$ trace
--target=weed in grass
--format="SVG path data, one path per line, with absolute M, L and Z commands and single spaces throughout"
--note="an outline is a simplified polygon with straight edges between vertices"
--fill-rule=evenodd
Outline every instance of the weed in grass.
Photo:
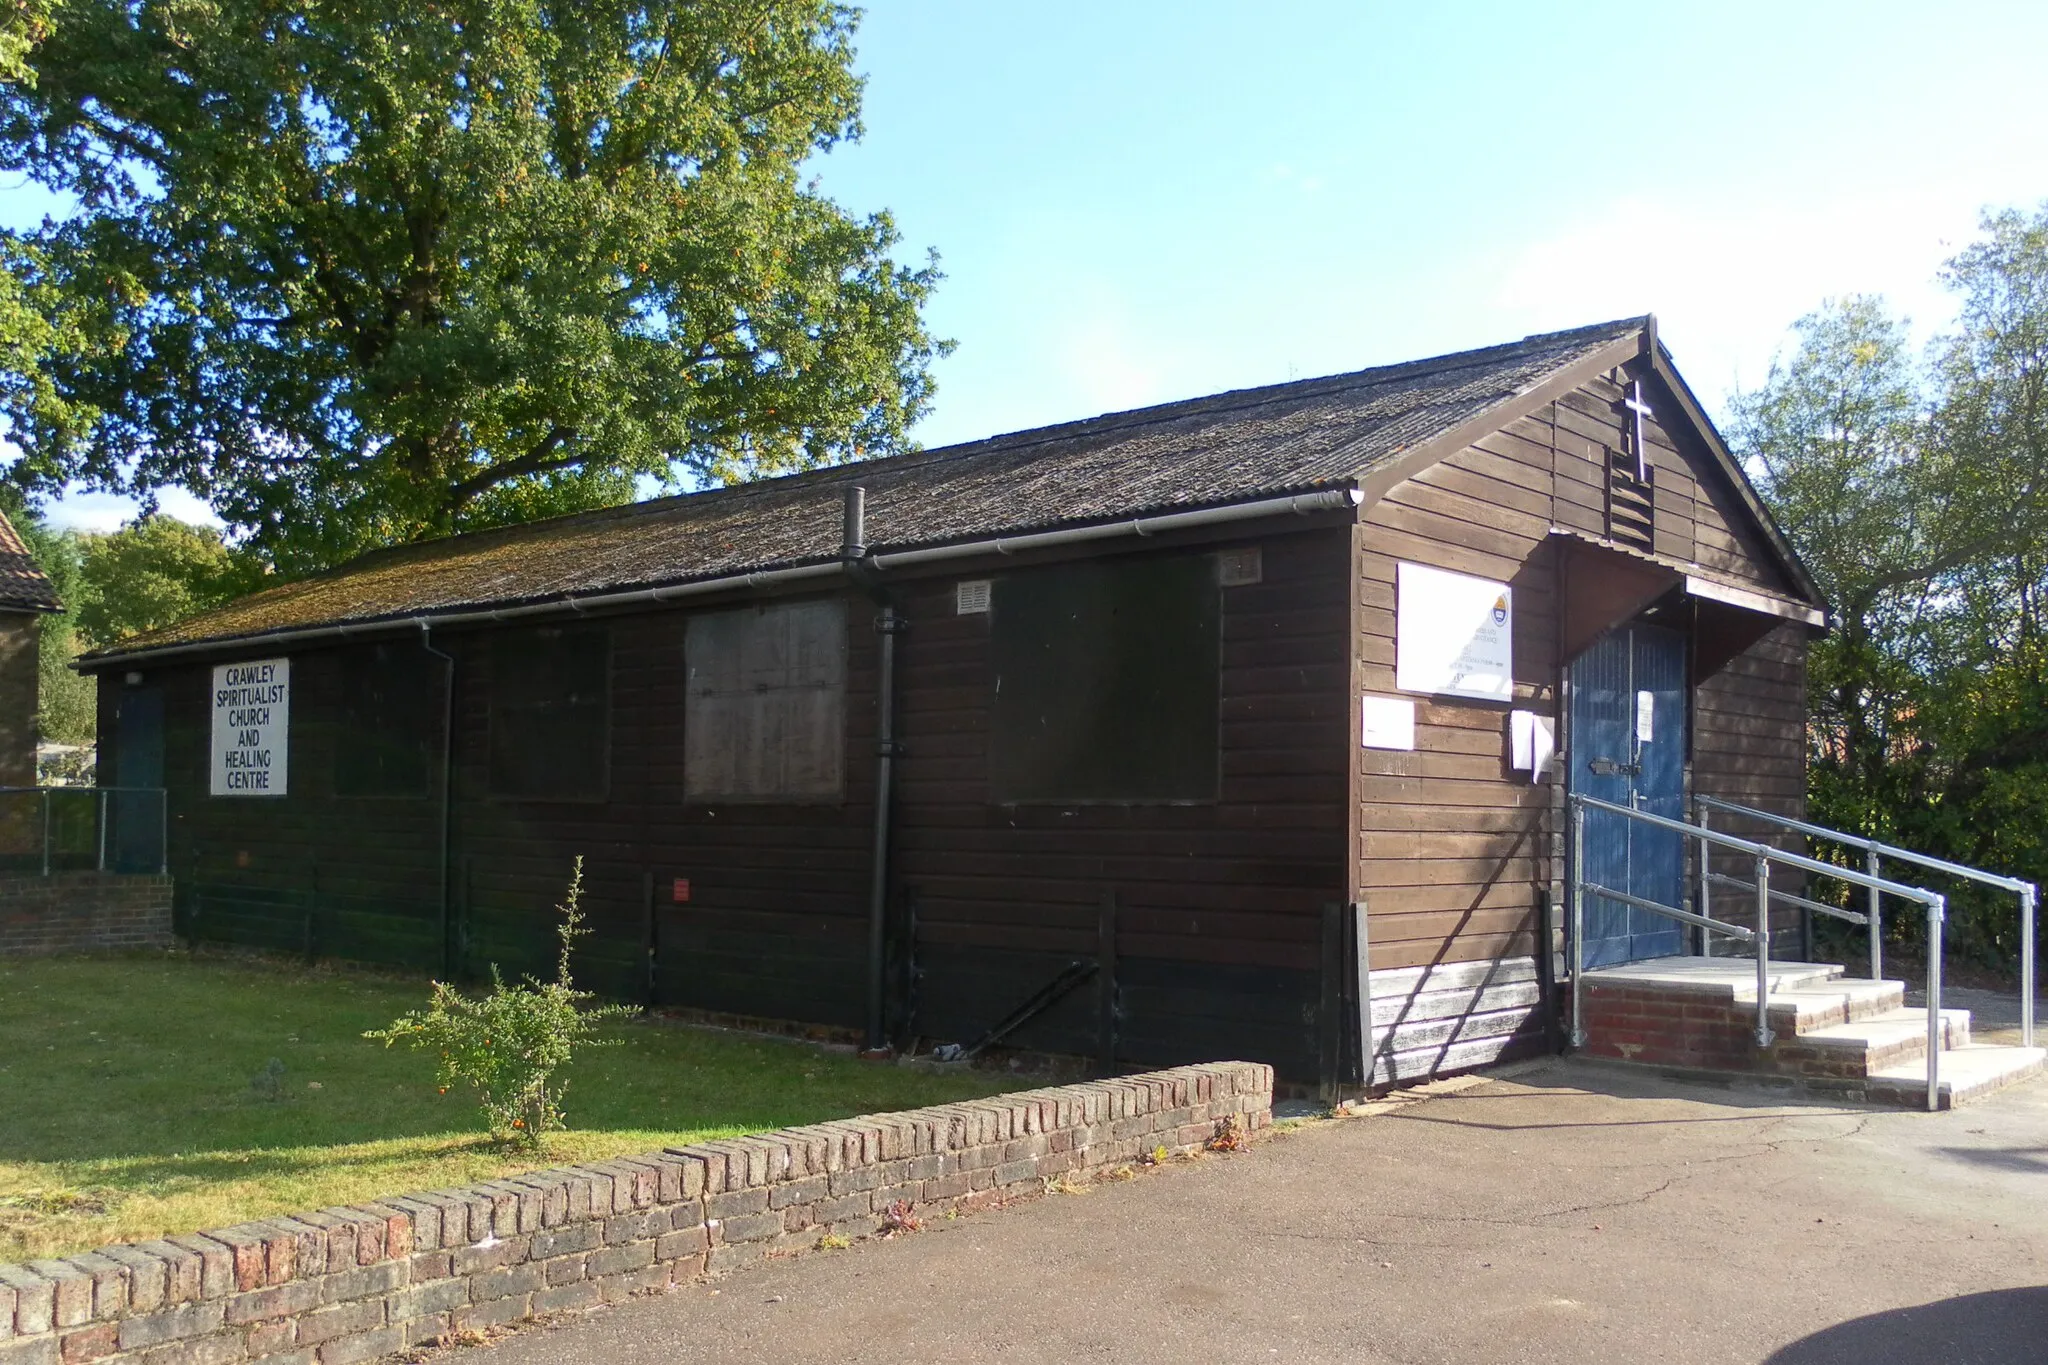
M 271 1057 L 262 1069 L 250 1077 L 249 1083 L 252 1091 L 259 1100 L 274 1103 L 283 1098 L 283 1079 L 286 1069 L 284 1063 L 278 1057 Z

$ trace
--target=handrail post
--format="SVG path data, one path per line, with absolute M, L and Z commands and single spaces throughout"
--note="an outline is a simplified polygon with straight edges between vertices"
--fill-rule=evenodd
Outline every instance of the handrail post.
M 159 803 L 159 876 L 168 876 L 168 797 L 167 788 L 158 788 L 157 792 Z
M 2021 1027 L 2023 1047 L 2034 1047 L 2036 920 L 2038 888 L 2029 883 L 2020 893 L 2021 943 Z
M 1586 1039 L 1583 1008 L 1584 864 L 1585 838 L 1584 831 L 1585 807 L 1575 800 L 1571 808 L 1571 895 L 1570 918 L 1571 958 L 1571 1045 L 1576 1050 L 1583 1049 Z
M 1881 910 L 1882 890 L 1872 885 L 1868 890 L 1869 947 L 1870 979 L 1874 981 L 1881 980 L 1883 972 L 1881 938 L 1882 929 Z M 1880 877 L 1881 859 L 1876 847 L 1867 849 L 1867 870 L 1873 879 Z
M 1943 1033 L 1941 1015 L 1942 973 L 1942 946 L 1945 900 L 1937 895 L 1927 905 L 1928 934 L 1927 1035 L 1928 1050 L 1927 1073 L 1927 1107 L 1929 1112 L 1939 1111 L 1939 1063 Z
M 1756 944 L 1757 997 L 1755 1038 L 1758 1047 L 1770 1046 L 1773 1036 L 1768 1025 L 1770 877 L 1769 857 L 1758 856 L 1755 861 L 1758 926 Z
M 106 870 L 107 819 L 107 789 L 101 787 L 98 791 L 98 820 L 97 825 L 98 843 L 97 870 L 103 874 Z
M 1699 877 L 1699 895 L 1700 915 L 1711 919 L 1711 890 L 1710 871 L 1711 845 L 1703 835 L 1698 839 Z M 1713 957 L 1712 930 L 1702 928 L 1700 933 L 1702 956 Z M 1704 806 L 1696 806 L 1696 821 L 1703 831 L 1709 828 L 1711 810 Z
M 46 878 L 51 875 L 51 834 L 50 791 L 45 787 L 41 792 L 42 854 L 42 875 Z

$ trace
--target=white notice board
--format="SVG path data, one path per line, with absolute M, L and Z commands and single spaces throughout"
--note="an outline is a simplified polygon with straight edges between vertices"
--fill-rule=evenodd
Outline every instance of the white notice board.
M 289 739 L 289 658 L 278 658 L 218 666 L 213 669 L 211 793 L 216 796 L 284 796 L 287 791 Z
M 1403 691 L 1505 702 L 1513 701 L 1511 588 L 1506 584 L 1401 561 L 1397 566 L 1396 640 L 1396 687 Z

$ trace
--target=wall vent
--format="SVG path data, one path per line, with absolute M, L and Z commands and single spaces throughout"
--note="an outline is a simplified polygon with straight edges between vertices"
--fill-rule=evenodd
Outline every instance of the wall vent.
M 1256 585 L 1262 582 L 1262 554 L 1258 547 L 1221 551 L 1217 557 L 1218 583 L 1225 587 Z

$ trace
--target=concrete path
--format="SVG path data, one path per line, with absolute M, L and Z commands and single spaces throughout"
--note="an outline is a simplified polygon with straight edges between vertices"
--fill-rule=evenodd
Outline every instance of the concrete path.
M 1791 1103 L 1760 1093 L 1695 1091 L 1591 1064 L 1557 1063 L 1374 1115 L 1310 1125 L 1238 1156 L 1214 1156 L 1080 1195 L 1055 1195 L 888 1241 L 779 1261 L 448 1357 L 481 1365 L 665 1365 L 669 1362 L 1171 1362 L 1570 1362 L 1574 1365 L 1768 1361 L 1778 1365 L 2039 1365 L 2048 1358 L 2048 1087 L 2037 1082 L 1945 1116 Z

